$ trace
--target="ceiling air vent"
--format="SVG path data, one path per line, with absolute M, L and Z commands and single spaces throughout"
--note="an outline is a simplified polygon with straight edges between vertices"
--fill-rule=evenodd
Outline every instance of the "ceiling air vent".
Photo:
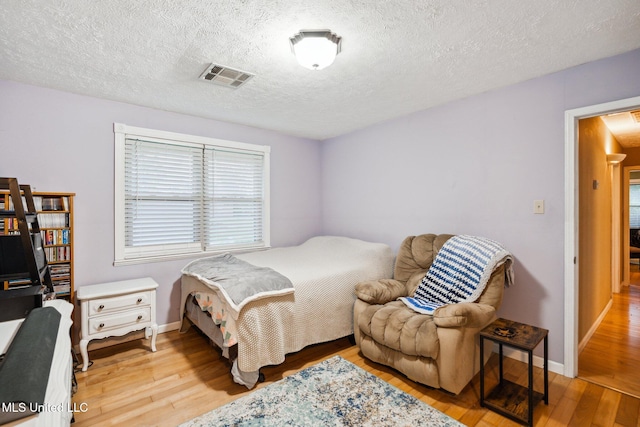
M 634 119 L 636 123 L 640 123 L 640 110 L 635 110 L 637 111 L 631 111 L 630 113 L 633 118 Z
M 212 63 L 204 71 L 199 78 L 206 81 L 230 88 L 237 88 L 243 85 L 251 79 L 255 75 L 250 73 L 236 69 Z

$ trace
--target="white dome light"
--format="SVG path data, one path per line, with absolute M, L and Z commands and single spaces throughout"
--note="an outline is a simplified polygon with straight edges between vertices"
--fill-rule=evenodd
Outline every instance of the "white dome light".
M 302 30 L 298 33 L 290 38 L 291 49 L 300 65 L 311 70 L 320 70 L 330 65 L 334 62 L 336 55 L 341 51 L 341 37 L 335 35 L 329 30 Z

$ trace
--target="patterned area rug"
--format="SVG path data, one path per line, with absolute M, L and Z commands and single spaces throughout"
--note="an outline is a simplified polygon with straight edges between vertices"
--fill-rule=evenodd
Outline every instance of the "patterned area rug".
M 463 426 L 455 420 L 338 356 L 334 357 L 283 379 L 183 424 L 182 427 L 205 426 L 361 426 L 388 426 L 392 427 L 424 425 L 433 426 Z

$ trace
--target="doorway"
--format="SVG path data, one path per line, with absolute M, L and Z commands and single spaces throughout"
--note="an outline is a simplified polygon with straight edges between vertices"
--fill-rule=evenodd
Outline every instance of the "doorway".
M 579 218 L 580 211 L 578 206 L 579 194 L 578 189 L 579 177 L 578 140 L 579 133 L 578 120 L 625 111 L 640 109 L 640 96 L 639 97 L 567 111 L 565 115 L 565 194 L 566 198 L 565 223 L 565 334 L 564 375 L 570 377 L 578 376 L 579 328 L 580 317 L 579 302 L 579 283 L 578 262 L 580 237 Z M 603 358 L 611 358 L 607 353 Z M 609 359 L 609 363 L 613 363 L 613 360 Z
M 564 371 L 564 376 L 577 377 L 578 336 L 579 308 L 578 301 L 579 279 L 577 257 L 579 253 L 579 245 L 578 218 L 579 210 L 577 205 L 578 199 L 577 191 L 578 187 L 578 121 L 582 119 L 640 108 L 640 96 L 623 100 L 566 111 L 565 116 L 565 237 L 565 269 L 564 273 L 565 293 Z

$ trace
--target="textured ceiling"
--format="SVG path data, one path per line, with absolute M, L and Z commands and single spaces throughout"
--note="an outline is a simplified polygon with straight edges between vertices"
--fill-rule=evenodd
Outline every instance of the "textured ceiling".
M 0 0 L 0 79 L 13 80 L 98 97 L 263 128 L 315 139 L 324 139 L 436 105 L 640 47 L 640 0 L 546 0 L 524 1 L 502 0 L 321 0 L 309 1 L 275 0 L 262 1 L 240 0 L 103 0 Z M 327 29 L 343 37 L 342 50 L 333 65 L 321 71 L 310 71 L 298 65 L 289 48 L 288 38 L 301 29 Z M 197 80 L 211 61 L 256 74 L 245 86 L 234 90 Z
M 612 133 L 623 148 L 631 148 L 640 147 L 640 110 L 633 110 L 635 111 L 630 111 L 605 115 L 601 117 L 608 129 Z

